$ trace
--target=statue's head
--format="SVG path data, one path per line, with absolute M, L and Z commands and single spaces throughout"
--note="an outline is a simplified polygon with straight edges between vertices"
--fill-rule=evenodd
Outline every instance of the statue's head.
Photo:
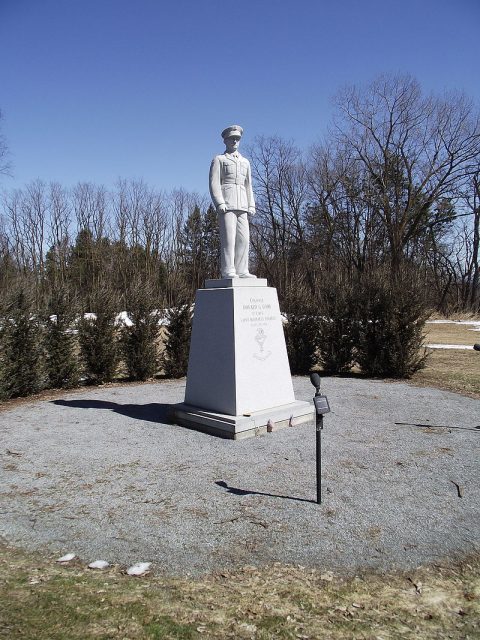
M 221 135 L 223 139 L 226 146 L 226 151 L 229 153 L 233 153 L 238 149 L 240 140 L 243 133 L 243 128 L 238 125 L 232 125 L 223 130 Z

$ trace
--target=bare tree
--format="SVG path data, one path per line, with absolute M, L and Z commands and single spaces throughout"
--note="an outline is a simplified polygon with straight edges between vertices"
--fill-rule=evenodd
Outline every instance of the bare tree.
M 72 281 L 84 304 L 89 307 L 93 303 L 97 290 L 110 287 L 115 270 L 113 265 L 114 259 L 110 246 L 109 229 L 109 198 L 105 188 L 91 183 L 78 183 L 72 192 L 72 207 L 75 217 L 77 229 L 75 244 L 71 250 L 69 271 Z
M 462 281 L 462 308 L 477 312 L 480 308 L 480 265 L 479 261 L 480 237 L 480 164 L 476 172 L 472 175 L 460 199 L 461 204 L 465 213 L 462 217 L 462 221 L 458 254 L 457 265 Z
M 174 189 L 170 194 L 168 212 L 167 242 L 165 254 L 166 277 L 167 277 L 166 287 L 167 305 L 174 305 L 185 302 L 191 298 L 191 283 L 185 281 L 185 270 L 184 265 L 186 249 L 184 231 L 189 217 L 196 209 L 203 210 L 207 208 L 208 202 L 206 198 L 200 196 L 196 193 L 189 192 L 183 189 Z
M 89 231 L 94 241 L 98 241 L 107 234 L 108 204 L 107 193 L 105 187 L 95 185 L 91 183 L 78 183 L 73 190 L 73 208 L 76 218 L 78 231 Z
M 35 302 L 39 304 L 42 296 L 44 281 L 47 231 L 48 211 L 48 202 L 45 183 L 38 180 L 27 185 L 24 190 L 15 190 L 9 194 L 6 194 L 3 201 L 8 234 L 13 258 L 24 278 L 30 280 L 34 289 Z
M 48 205 L 49 213 L 47 243 L 49 248 L 46 259 L 47 263 L 47 275 L 52 286 L 56 288 L 65 284 L 67 280 L 68 261 L 70 240 L 71 208 L 69 194 L 59 183 L 51 183 L 49 188 Z
M 351 277 L 356 273 L 362 273 L 368 266 L 382 260 L 385 249 L 385 234 L 378 218 L 376 208 L 372 206 L 364 176 L 352 151 L 333 143 L 313 146 L 310 154 L 308 175 L 311 203 L 307 219 L 308 229 L 308 239 L 314 260 L 322 270 L 338 272 L 339 268 Z
M 251 162 L 256 204 L 256 214 L 252 221 L 252 242 L 259 271 L 284 293 L 295 279 L 297 287 L 299 287 L 298 277 L 303 278 L 304 272 L 294 269 L 304 259 L 304 216 L 307 204 L 308 186 L 305 167 L 299 150 L 291 143 L 273 135 L 273 137 L 257 137 L 248 150 Z
M 334 134 L 338 142 L 347 150 L 353 150 L 356 162 L 368 186 L 370 202 L 375 207 L 386 232 L 393 272 L 399 268 L 407 244 L 428 225 L 435 225 L 435 202 L 450 197 L 473 171 L 480 152 L 480 121 L 472 103 L 462 94 L 454 94 L 441 98 L 423 95 L 418 83 L 409 76 L 381 76 L 364 90 L 353 87 L 342 90 L 337 99 L 339 113 Z
M 160 284 L 161 276 L 159 272 L 166 253 L 168 219 L 167 198 L 164 192 L 157 192 L 141 181 L 118 180 L 117 188 L 112 197 L 115 226 L 113 235 L 116 241 L 116 246 L 120 259 L 117 265 L 123 282 L 122 287 L 126 292 L 133 271 L 152 283 Z

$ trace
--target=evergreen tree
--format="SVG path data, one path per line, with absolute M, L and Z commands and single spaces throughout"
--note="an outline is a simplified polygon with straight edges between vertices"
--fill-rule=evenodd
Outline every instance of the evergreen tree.
M 312 371 L 316 363 L 316 353 L 318 341 L 318 320 L 316 315 L 309 309 L 298 309 L 293 313 L 287 313 L 287 322 L 284 326 L 285 337 L 287 350 L 291 373 L 294 375 L 305 375 Z
M 79 367 L 78 358 L 75 351 L 76 343 L 72 330 L 74 318 L 74 307 L 66 291 L 61 289 L 53 293 L 49 305 L 48 313 L 45 323 L 45 332 L 44 341 L 46 357 L 45 362 L 49 388 L 68 388 L 75 387 L 79 381 Z
M 4 399 L 21 396 L 27 396 L 35 393 L 43 388 L 43 377 L 41 364 L 42 354 L 40 345 L 41 328 L 38 320 L 32 312 L 32 308 L 27 294 L 23 289 L 12 296 L 11 300 L 7 303 L 4 316 L 1 321 L 0 336 L 0 394 Z
M 205 278 L 216 278 L 219 276 L 220 254 L 220 241 L 217 214 L 213 205 L 210 205 L 207 210 L 204 216 L 203 223 L 204 251 L 204 264 Z
M 167 378 L 179 378 L 187 375 L 190 340 L 192 327 L 192 313 L 190 304 L 185 304 L 169 309 L 167 313 L 168 329 L 168 335 L 165 343 L 165 347 L 162 357 L 162 364 Z
M 114 264 L 115 256 L 109 239 L 105 237 L 95 240 L 91 231 L 87 229 L 81 229 L 78 234 L 74 245 L 71 250 L 69 258 L 69 275 L 71 286 L 77 293 L 86 307 L 92 307 L 98 296 L 98 292 L 107 275 L 112 282 L 115 271 Z
M 322 280 L 322 289 L 319 295 L 319 301 L 320 315 L 318 319 L 318 334 L 317 339 L 318 345 L 319 361 L 326 373 L 345 373 L 349 371 L 355 362 L 355 349 L 358 338 L 358 320 L 357 305 L 361 303 L 357 298 L 351 285 L 342 278 L 334 276 Z
M 118 341 L 115 323 L 117 312 L 112 293 L 101 289 L 96 296 L 92 308 L 94 312 L 83 316 L 79 323 L 79 342 L 85 373 L 89 382 L 99 384 L 113 380 L 117 371 L 118 359 Z
M 182 230 L 181 237 L 182 259 L 185 281 L 190 284 L 189 288 L 192 294 L 199 288 L 203 286 L 206 279 L 217 277 L 220 254 L 220 246 L 217 217 L 214 207 L 210 206 L 204 215 L 197 205 L 189 216 Z
M 423 330 L 428 314 L 425 308 L 424 294 L 416 284 L 412 275 L 405 272 L 394 284 L 381 273 L 366 276 L 357 291 L 358 299 L 359 335 L 356 359 L 363 372 L 371 376 L 402 378 L 408 378 L 426 365 L 427 351 L 422 349 L 424 337 Z
M 137 280 L 131 287 L 127 299 L 127 312 L 132 325 L 125 324 L 121 332 L 121 340 L 124 359 L 130 377 L 135 380 L 146 380 L 154 376 L 158 368 L 157 344 L 159 335 L 159 324 L 156 300 L 152 285 L 144 284 Z

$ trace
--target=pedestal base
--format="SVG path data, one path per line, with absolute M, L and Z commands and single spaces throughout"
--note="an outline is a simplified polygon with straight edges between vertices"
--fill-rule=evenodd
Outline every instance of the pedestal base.
M 206 288 L 197 291 L 194 314 L 184 403 L 175 407 L 175 422 L 230 439 L 242 438 L 266 432 L 269 419 L 276 427 L 312 420 L 313 409 L 309 402 L 296 402 L 293 388 L 276 288 L 268 287 L 265 279 L 236 278 L 206 281 Z
M 274 431 L 278 429 L 290 426 L 296 426 L 314 419 L 314 412 L 311 403 L 303 401 L 296 401 L 289 404 L 251 413 L 247 415 L 233 416 L 200 409 L 184 403 L 175 406 L 174 411 L 176 424 L 228 439 L 238 440 L 267 433 L 267 423 L 270 421 Z

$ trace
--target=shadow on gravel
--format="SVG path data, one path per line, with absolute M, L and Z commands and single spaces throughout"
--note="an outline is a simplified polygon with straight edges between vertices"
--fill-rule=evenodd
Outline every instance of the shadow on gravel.
M 227 492 L 238 496 L 255 495 L 259 495 L 277 498 L 287 499 L 291 500 L 316 504 L 315 500 L 304 499 L 295 497 L 269 493 L 254 491 L 245 490 L 237 488 L 230 486 L 224 481 L 216 481 L 215 484 L 227 490 Z
M 393 424 L 400 426 L 409 426 L 416 427 L 424 429 L 436 429 L 459 430 L 466 430 L 475 431 L 480 434 L 480 426 L 470 427 L 460 427 L 444 425 L 425 424 L 419 423 L 412 423 L 396 422 Z
M 97 400 L 60 400 L 52 400 L 52 404 L 74 408 L 89 409 L 100 409 L 109 410 L 128 417 L 140 420 L 158 423 L 170 423 L 173 404 L 152 403 L 140 405 L 141 404 L 120 404 L 112 402 Z

